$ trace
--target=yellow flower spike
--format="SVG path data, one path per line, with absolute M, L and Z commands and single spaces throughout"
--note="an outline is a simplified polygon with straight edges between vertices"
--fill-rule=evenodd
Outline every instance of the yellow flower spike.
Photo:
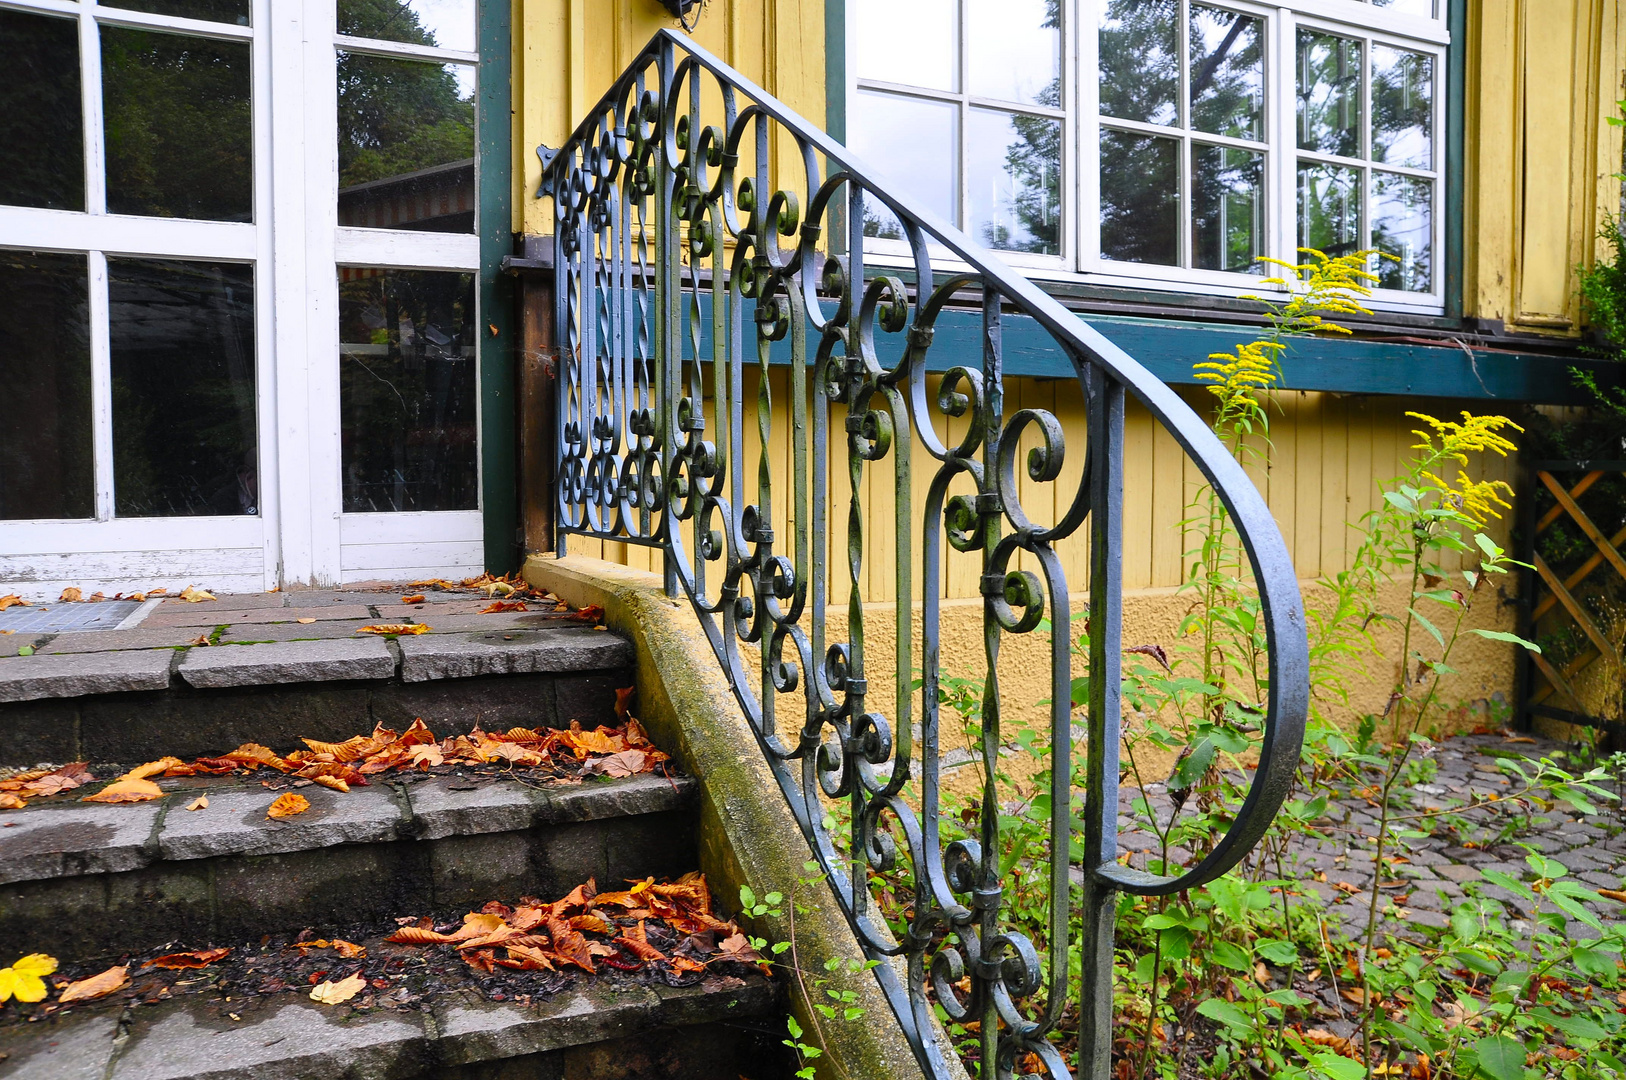
M 1512 505 L 1502 495 L 1513 496 L 1512 488 L 1503 481 L 1473 481 L 1459 468 L 1455 486 L 1443 478 L 1429 466 L 1452 459 L 1462 466 L 1470 465 L 1470 454 L 1494 453 L 1504 457 L 1517 446 L 1499 432 L 1505 428 L 1523 432 L 1523 428 L 1506 416 L 1480 416 L 1464 411 L 1461 422 L 1441 420 L 1426 414 L 1410 411 L 1406 415 L 1423 422 L 1431 430 L 1413 429 L 1420 441 L 1412 447 L 1420 452 L 1424 461 L 1418 475 L 1449 504 L 1461 510 L 1483 526 L 1490 518 L 1501 518 L 1497 508 L 1509 509 Z
M 8 968 L 0 968 L 0 1004 L 15 997 L 19 1002 L 32 1003 L 44 1000 L 47 995 L 47 989 L 43 978 L 57 970 L 58 961 L 49 955 L 36 953 L 25 956 Z

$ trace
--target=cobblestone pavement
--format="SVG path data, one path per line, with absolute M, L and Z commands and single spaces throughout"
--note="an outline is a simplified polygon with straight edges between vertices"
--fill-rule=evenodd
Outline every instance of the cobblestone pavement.
M 1619 890 L 1626 886 L 1626 837 L 1619 799 L 1592 800 L 1600 812 L 1589 816 L 1565 803 L 1548 806 L 1528 801 L 1499 802 L 1522 789 L 1522 782 L 1498 766 L 1498 758 L 1538 759 L 1563 754 L 1564 744 L 1526 735 L 1478 734 L 1448 738 L 1423 755 L 1398 786 L 1390 827 L 1429 833 L 1393 843 L 1386 849 L 1381 930 L 1396 933 L 1446 927 L 1452 909 L 1486 870 L 1500 871 L 1520 881 L 1536 877 L 1525 860 L 1532 850 L 1558 862 L 1589 888 Z M 1374 846 L 1380 811 L 1375 799 L 1347 792 L 1332 802 L 1321 822 L 1321 836 L 1294 836 L 1285 854 L 1282 872 L 1307 897 L 1319 897 L 1328 913 L 1346 928 L 1365 925 L 1374 870 Z M 1151 832 L 1126 824 L 1118 843 L 1133 865 L 1144 867 L 1148 856 L 1156 857 L 1157 839 Z M 1523 901 L 1506 889 L 1482 882 L 1476 892 L 1505 904 L 1512 919 L 1528 917 Z M 1147 786 L 1148 802 L 1166 822 L 1173 803 L 1158 783 Z M 1594 909 L 1603 920 L 1621 918 L 1626 906 L 1607 899 Z M 1121 820 L 1129 823 L 1140 789 L 1125 787 Z M 1596 931 L 1572 920 L 1568 931 L 1575 938 L 1596 938 Z M 1395 822 L 1395 816 L 1442 810 L 1447 813 Z M 1184 860 L 1190 853 L 1171 847 L 1171 859 Z

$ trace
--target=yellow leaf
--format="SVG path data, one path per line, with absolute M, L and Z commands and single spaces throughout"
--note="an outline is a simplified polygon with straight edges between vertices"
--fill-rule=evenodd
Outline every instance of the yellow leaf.
M 30 606 L 30 602 L 23 599 L 18 594 L 9 594 L 5 596 L 0 596 L 0 611 L 3 611 L 12 606 Z
M 180 599 L 192 603 L 217 600 L 215 596 L 205 590 L 195 586 L 189 586 L 180 593 Z
M 79 602 L 82 598 L 82 590 L 76 587 L 67 587 L 62 592 L 59 598 L 59 602 Z
M 302 813 L 309 809 L 310 803 L 304 796 L 291 792 L 278 796 L 267 810 L 268 817 L 280 819 Z
M 167 756 L 156 761 L 146 763 L 131 770 L 118 779 L 139 780 L 163 773 L 170 769 L 185 764 L 180 759 L 172 756 Z
M 367 984 L 359 972 L 337 982 L 327 980 L 316 986 L 309 995 L 312 1001 L 331 1005 L 345 1002 L 356 996 Z
M 0 1004 L 14 997 L 20 1002 L 31 1003 L 43 1000 L 48 993 L 43 978 L 57 969 L 58 961 L 49 955 L 36 953 L 25 956 L 8 968 L 0 969 Z
M 419 635 L 429 632 L 430 627 L 424 624 L 411 623 L 413 624 L 397 623 L 395 624 L 373 624 L 358 628 L 355 632 L 385 635 Z
M 366 958 L 366 947 L 341 939 L 334 939 L 331 944 L 333 949 L 338 952 L 341 957 L 348 959 Z
M 310 777 L 315 783 L 340 792 L 348 793 L 350 789 L 346 781 L 338 777 L 326 775 L 318 775 Z
M 309 617 L 302 618 L 299 618 L 294 621 L 299 624 L 311 624 L 317 621 L 316 619 Z
M 72 983 L 64 989 L 59 999 L 60 1004 L 74 1001 L 91 1000 L 106 996 L 129 985 L 128 968 L 123 966 L 114 966 L 95 976 Z
M 195 800 L 186 806 L 185 810 L 192 811 L 207 809 L 209 802 L 207 796 L 200 796 Z

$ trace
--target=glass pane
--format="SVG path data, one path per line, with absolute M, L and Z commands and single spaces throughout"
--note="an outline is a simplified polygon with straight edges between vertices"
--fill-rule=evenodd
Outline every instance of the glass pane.
M 1238 272 L 1259 272 L 1256 260 L 1264 251 L 1264 155 L 1232 148 L 1195 144 L 1193 188 L 1193 263 L 1197 268 Z
M 1331 256 L 1347 255 L 1360 249 L 1361 241 L 1361 169 L 1302 161 L 1298 165 L 1298 200 L 1299 246 L 1313 248 Z
M 968 90 L 973 95 L 1054 107 L 1061 106 L 1061 18 L 1057 0 L 1007 0 L 999 5 L 972 0 L 968 8 Z
M 94 481 L 87 264 L 85 256 L 0 250 L 0 325 L 6 326 L 6 346 L 0 349 L 0 383 L 9 399 L 27 406 L 7 410 L 5 423 L 0 423 L 0 519 L 88 518 L 94 516 Z
M 1374 44 L 1372 51 L 1372 156 L 1374 160 L 1404 167 L 1423 169 L 1432 168 L 1433 71 L 1435 59 L 1431 56 Z
M 969 114 L 969 231 L 973 238 L 997 249 L 1060 255 L 1060 194 L 1062 127 L 1059 120 L 974 109 Z
M 244 25 L 250 25 L 251 0 L 98 0 L 105 6 L 172 16 Z
M 861 159 L 952 224 L 957 222 L 957 108 L 956 104 L 860 90 L 848 120 L 848 144 Z M 900 239 L 903 232 L 889 211 L 867 200 L 865 234 Z
M 1386 8 L 1399 13 L 1430 18 L 1435 17 L 1434 0 L 1370 0 L 1375 7 Z
M 1177 108 L 1179 79 L 1178 0 L 1109 0 L 1103 10 L 1099 31 L 1100 111 L 1104 115 L 1136 121 L 1170 125 L 1178 122 Z
M 1241 139 L 1262 139 L 1264 87 L 1262 19 L 1193 4 L 1190 19 L 1191 66 L 1190 71 L 1191 123 L 1194 129 Z
M 84 158 L 80 63 L 76 20 L 42 16 L 0 9 L 0 51 L 6 58 L 7 75 L 0 77 L 0 204 L 80 211 L 85 209 Z
M 1371 247 L 1395 258 L 1376 259 L 1373 269 L 1380 277 L 1379 287 L 1427 293 L 1432 290 L 1432 181 L 1399 175 L 1373 172 L 1371 203 L 1372 227 Z
M 339 221 L 340 225 L 440 232 L 472 232 L 475 227 L 475 68 L 469 65 L 391 59 L 340 52 L 338 59 L 338 99 Z
M 340 350 L 343 505 L 345 512 L 477 510 L 476 341 L 474 274 L 346 268 L 340 270 Z
M 250 46 L 246 43 L 175 35 L 104 25 L 101 29 L 108 207 L 110 213 L 247 222 L 253 219 L 253 147 L 250 96 Z
M 1301 28 L 1298 34 L 1298 144 L 1301 148 L 1352 157 L 1360 155 L 1362 44 L 1358 41 Z
M 258 510 L 253 267 L 236 264 L 144 259 L 108 258 L 116 515 L 128 517 L 256 514 Z
M 1101 133 L 1101 251 L 1105 259 L 1176 266 L 1179 259 L 1179 167 L 1180 145 L 1177 140 L 1104 129 Z
M 945 90 L 958 90 L 956 52 L 958 6 L 955 0 L 858 0 L 856 7 L 856 77 Z
M 337 30 L 341 34 L 473 52 L 477 50 L 475 0 L 339 0 L 337 8 Z

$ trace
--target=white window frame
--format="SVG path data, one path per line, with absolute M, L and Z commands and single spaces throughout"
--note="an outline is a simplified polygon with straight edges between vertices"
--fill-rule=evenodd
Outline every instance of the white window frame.
M 39 593 L 67 585 L 173 587 L 201 581 L 219 590 L 249 592 L 289 583 L 333 584 L 373 578 L 478 573 L 483 567 L 483 511 L 344 514 L 342 496 L 339 372 L 338 274 L 341 266 L 437 270 L 481 274 L 480 235 L 338 226 L 337 51 L 479 65 L 479 53 L 347 37 L 336 32 L 336 0 L 252 0 L 249 27 L 98 6 L 93 0 L 0 0 L 0 9 L 78 18 L 86 192 L 85 213 L 0 205 L 0 247 L 87 255 L 89 274 L 95 517 L 77 520 L 0 521 L 0 569 L 33 581 Z M 114 515 L 111 378 L 106 271 L 108 254 L 235 261 L 254 267 L 259 514 L 125 519 Z M 252 223 L 138 217 L 106 214 L 99 23 L 250 42 L 254 178 Z M 483 438 L 476 359 L 476 432 Z
M 1362 169 L 1368 180 L 1362 194 L 1362 230 L 1369 236 L 1371 170 L 1430 177 L 1433 183 L 1431 272 L 1434 286 L 1429 293 L 1377 289 L 1366 303 L 1374 310 L 1413 314 L 1444 313 L 1447 171 L 1446 103 L 1450 93 L 1446 0 L 1436 0 L 1434 17 L 1402 14 L 1358 0 L 1200 0 L 1265 19 L 1266 153 L 1264 254 L 1297 263 L 1296 35 L 1300 25 L 1363 40 L 1363 149 L 1370 140 L 1371 44 L 1389 45 L 1434 56 L 1433 112 L 1434 170 L 1395 168 L 1366 159 L 1341 161 Z M 1097 25 L 1105 0 L 1063 0 L 1063 82 L 1069 117 L 1064 123 L 1063 195 L 1064 249 L 1060 258 L 1001 251 L 1001 257 L 1037 280 L 1228 297 L 1256 288 L 1259 275 L 1107 260 L 1100 257 L 1099 202 L 1100 134 Z M 859 78 L 857 57 L 858 5 L 877 0 L 847 0 L 846 95 L 853 103 L 861 86 L 952 101 L 963 96 Z M 870 238 L 865 248 L 877 265 L 909 265 L 905 243 Z M 1240 146 L 1236 141 L 1187 129 L 1169 128 L 1157 133 L 1182 140 Z M 1182 190 L 1181 252 L 1189 249 L 1189 191 Z M 964 88 L 964 5 L 984 0 L 960 0 L 959 64 Z M 1151 132 L 1156 127 L 1112 120 L 1110 126 Z M 1189 155 L 1181 164 L 1181 188 L 1189 187 Z M 961 215 L 965 215 L 965 170 L 960 170 Z M 960 131 L 960 160 L 972 152 Z M 943 269 L 957 269 L 959 260 L 943 258 Z

